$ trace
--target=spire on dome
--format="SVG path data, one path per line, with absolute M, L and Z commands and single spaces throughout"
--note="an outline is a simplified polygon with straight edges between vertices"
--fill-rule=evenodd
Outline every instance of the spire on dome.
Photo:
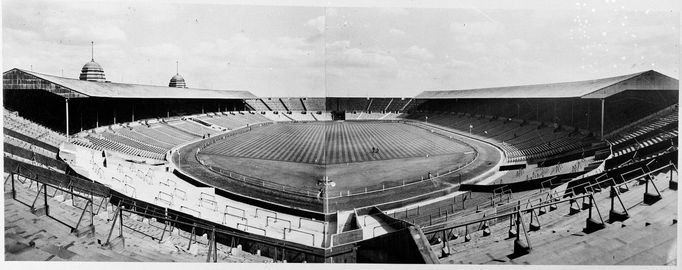
M 186 88 L 186 84 L 184 79 L 179 73 L 179 61 L 176 60 L 176 75 L 174 75 L 171 79 L 169 83 L 169 87 L 184 88 Z
M 91 61 L 85 64 L 82 68 L 81 73 L 79 77 L 80 80 L 92 81 L 101 82 L 106 82 L 105 75 L 103 69 L 99 64 L 94 61 L 94 43 L 95 42 L 91 41 Z

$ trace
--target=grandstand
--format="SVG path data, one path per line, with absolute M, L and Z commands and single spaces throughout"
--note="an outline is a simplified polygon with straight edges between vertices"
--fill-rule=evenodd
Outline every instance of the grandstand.
M 426 91 L 414 97 L 258 97 L 246 91 L 190 89 L 178 73 L 172 78 L 173 88 L 106 82 L 101 67 L 87 64 L 102 75 L 98 81 L 78 80 L 13 68 L 3 74 L 4 112 L 6 259 L 11 260 L 297 262 L 536 264 L 676 264 L 676 257 L 648 255 L 668 252 L 676 242 L 678 99 L 678 81 L 654 71 L 576 82 L 464 90 Z

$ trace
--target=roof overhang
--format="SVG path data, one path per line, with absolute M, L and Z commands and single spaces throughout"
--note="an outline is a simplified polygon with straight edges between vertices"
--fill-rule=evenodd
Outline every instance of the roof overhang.
M 521 98 L 580 98 L 599 99 L 604 98 L 629 90 L 660 90 L 679 91 L 679 84 L 678 80 L 667 76 L 652 70 L 648 71 L 614 77 L 583 81 L 530 85 L 459 90 L 425 91 L 419 94 L 416 98 L 423 99 L 502 99 L 506 98 L 510 99 Z
M 90 97 L 109 98 L 175 99 L 240 99 L 255 98 L 257 97 L 248 91 L 226 90 L 218 90 L 187 88 L 179 88 L 160 86 L 86 81 L 43 74 L 19 69 L 15 68 L 3 73 L 3 89 L 9 89 L 44 90 L 57 95 L 67 98 L 86 98 Z

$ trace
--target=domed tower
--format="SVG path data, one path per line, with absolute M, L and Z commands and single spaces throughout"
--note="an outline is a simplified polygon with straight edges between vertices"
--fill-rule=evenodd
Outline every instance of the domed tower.
M 186 88 L 186 84 L 184 79 L 180 74 L 179 76 L 178 65 L 178 61 L 176 61 L 176 75 L 174 75 L 171 79 L 169 83 L 169 87 L 184 88 Z
M 94 61 L 94 42 L 91 42 L 92 50 L 92 54 L 91 61 L 85 64 L 82 69 L 79 78 L 81 80 L 101 82 L 106 82 L 105 75 L 103 69 L 99 64 Z

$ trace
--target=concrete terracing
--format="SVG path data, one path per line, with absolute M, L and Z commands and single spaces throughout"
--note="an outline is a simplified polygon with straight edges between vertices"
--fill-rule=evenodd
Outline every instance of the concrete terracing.
M 165 166 L 155 166 L 133 163 L 110 156 L 106 158 L 107 167 L 103 167 L 104 159 L 99 152 L 95 152 L 87 148 L 75 146 L 73 156 L 66 157 L 73 169 L 80 174 L 108 186 L 112 189 L 124 194 L 129 197 L 176 210 L 196 217 L 251 233 L 263 235 L 271 238 L 290 241 L 306 245 L 319 247 L 323 246 L 323 234 L 327 231 L 325 222 L 317 220 L 312 220 L 261 208 L 232 200 L 216 195 L 213 188 L 203 188 L 197 187 L 185 181 L 168 171 Z
M 28 207 L 16 201 L 29 202 L 36 196 L 35 182 L 29 190 L 30 180 L 23 180 L 24 184 L 17 180 L 15 183 L 17 200 L 13 200 L 10 193 L 5 193 L 5 226 L 5 261 L 87 261 L 166 262 L 206 262 L 208 240 L 197 236 L 198 243 L 187 249 L 189 233 L 177 230 L 171 233 L 167 232 L 161 243 L 138 232 L 157 236 L 161 235 L 163 224 L 133 215 L 124 215 L 124 228 L 125 244 L 108 248 L 101 245 L 106 241 L 108 230 L 103 229 L 111 226 L 112 207 L 102 208 L 94 218 L 94 224 L 97 229 L 94 235 L 77 236 L 66 226 L 45 215 L 41 216 L 33 214 Z M 47 199 L 50 210 L 50 216 L 55 217 L 68 224 L 76 224 L 82 210 L 72 205 L 71 197 L 58 193 L 54 197 Z M 218 243 L 218 262 L 271 262 L 272 259 L 234 250 Z M 11 190 L 11 186 L 6 182 L 5 191 Z
M 630 190 L 620 195 L 630 217 L 624 221 L 607 222 L 606 228 L 589 234 L 584 232 L 587 209 L 570 216 L 568 204 L 561 204 L 558 209 L 538 216 L 540 230 L 528 233 L 532 249 L 529 255 L 513 256 L 514 238 L 508 238 L 509 222 L 505 221 L 491 226 L 492 235 L 483 237 L 482 232 L 472 230 L 475 226 L 469 226 L 472 239 L 469 243 L 462 240 L 463 230 L 459 230 L 460 238 L 448 241 L 451 255 L 440 258 L 442 263 L 477 264 L 562 264 L 595 265 L 599 264 L 620 265 L 665 265 L 676 264 L 677 198 L 677 190 L 667 189 L 670 173 L 664 173 L 656 176 L 654 181 L 661 192 L 662 199 L 651 206 L 642 202 L 645 187 L 635 182 L 630 184 Z M 605 189 L 600 193 L 596 193 L 595 198 L 604 221 L 608 221 L 610 206 L 609 190 Z M 442 242 L 432 246 L 435 253 L 441 256 Z M 617 199 L 615 210 L 623 210 Z M 529 229 L 529 218 L 525 216 L 526 229 Z M 598 219 L 597 212 L 593 210 L 593 218 Z M 675 173 L 672 178 L 678 179 Z M 650 192 L 654 189 L 649 185 Z

